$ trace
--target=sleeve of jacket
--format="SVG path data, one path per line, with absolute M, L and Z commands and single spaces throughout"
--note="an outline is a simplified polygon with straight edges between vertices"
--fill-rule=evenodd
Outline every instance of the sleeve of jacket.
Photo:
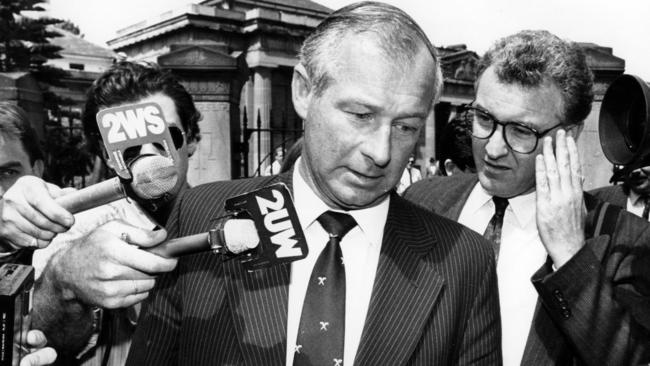
M 181 316 L 181 294 L 179 277 L 181 265 L 181 260 L 175 270 L 162 275 L 157 279 L 154 289 L 150 292 L 149 297 L 144 303 L 133 338 L 126 365 L 131 366 L 137 366 L 154 365 L 158 366 L 173 365 L 180 365 L 178 358 L 178 344 Z M 168 238 L 179 237 L 179 218 L 181 214 L 182 199 L 173 210 L 167 226 Z
M 612 240 L 606 234 L 587 240 L 584 247 L 568 262 L 554 273 L 547 263 L 531 279 L 547 312 L 566 337 L 577 355 L 588 365 L 636 365 L 650 363 L 650 225 L 623 211 L 619 216 Z
M 502 365 L 501 332 L 500 310 L 497 283 L 497 278 L 495 268 L 495 262 L 490 254 L 484 272 L 480 278 L 481 282 L 470 312 L 460 350 L 458 365 Z

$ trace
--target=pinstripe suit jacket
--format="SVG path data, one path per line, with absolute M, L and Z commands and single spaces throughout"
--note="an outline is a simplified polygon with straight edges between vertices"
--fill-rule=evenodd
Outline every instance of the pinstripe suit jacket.
M 392 195 L 373 292 L 363 333 L 354 365 L 501 365 L 499 308 L 494 263 L 489 246 L 481 237 L 457 224 L 411 204 L 397 196 Z M 286 357 L 287 298 L 291 265 L 283 265 L 249 273 L 235 260 L 223 261 L 208 252 L 182 258 L 174 271 L 161 277 L 146 304 L 146 309 L 140 319 L 127 365 L 284 365 Z M 223 214 L 224 199 L 280 181 L 291 187 L 290 175 L 207 184 L 186 192 L 170 219 L 169 231 L 172 236 L 182 236 L 201 232 L 213 227 L 215 220 Z
M 557 271 L 553 272 L 549 261 L 532 276 L 532 282 L 537 290 L 539 297 L 521 365 L 610 365 L 614 366 L 639 365 L 650 361 L 650 225 L 633 215 L 621 210 L 616 221 L 616 227 L 611 238 L 606 234 L 587 239 L 585 245 L 573 258 Z M 476 175 L 464 174 L 450 177 L 432 177 L 410 187 L 405 194 L 405 198 L 456 221 L 468 197 L 478 180 Z M 588 210 L 587 220 L 595 221 L 593 209 L 598 201 L 586 193 L 585 198 Z

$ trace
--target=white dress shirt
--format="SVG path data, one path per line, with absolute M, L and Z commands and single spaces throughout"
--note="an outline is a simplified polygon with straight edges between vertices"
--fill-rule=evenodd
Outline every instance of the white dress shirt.
M 346 274 L 345 338 L 344 343 L 344 365 L 353 365 L 365 322 L 377 268 L 389 203 L 388 197 L 380 204 L 370 208 L 345 212 L 354 217 L 358 225 L 346 234 L 340 243 L 343 255 Z M 288 300 L 287 345 L 286 366 L 292 366 L 294 357 L 295 347 L 303 304 L 312 270 L 318 257 L 329 240 L 329 236 L 316 220 L 324 212 L 331 209 L 312 191 L 296 168 L 293 173 L 293 195 L 296 209 L 309 249 L 307 257 L 291 264 L 291 279 Z M 299 167 L 300 161 L 296 161 L 295 166 Z
M 536 196 L 534 192 L 528 194 L 511 198 L 504 216 L 497 270 L 502 326 L 503 366 L 520 366 L 535 310 L 538 295 L 530 280 L 532 276 L 545 262 L 547 254 L 539 236 L 536 225 Z M 477 183 L 467 200 L 459 217 L 459 222 L 482 235 L 493 215 L 495 209 L 492 197 Z
M 643 212 L 645 208 L 645 199 L 633 191 L 630 191 L 628 197 L 626 210 L 640 217 L 642 217 Z M 650 221 L 650 216 L 649 219 Z

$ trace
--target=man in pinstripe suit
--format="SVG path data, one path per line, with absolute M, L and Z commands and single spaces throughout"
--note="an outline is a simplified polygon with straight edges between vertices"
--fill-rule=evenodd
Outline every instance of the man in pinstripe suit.
M 500 238 L 494 242 L 501 305 L 504 365 L 606 365 L 617 366 L 646 364 L 650 356 L 650 228 L 642 219 L 616 209 L 605 224 L 599 224 L 596 199 L 583 193 L 580 162 L 575 141 L 591 108 L 592 78 L 583 53 L 578 45 L 563 40 L 545 31 L 523 31 L 497 41 L 481 60 L 475 101 L 467 107 L 465 116 L 471 122 L 472 148 L 478 174 L 459 175 L 444 179 L 428 179 L 411 187 L 405 194 L 406 198 L 480 232 L 489 233 L 499 202 L 507 201 L 501 212 L 502 225 Z M 604 228 L 593 236 L 589 226 Z
M 442 79 L 434 49 L 420 28 L 403 11 L 385 4 L 371 2 L 354 4 L 337 11 L 321 23 L 303 45 L 300 62 L 295 68 L 292 86 L 294 107 L 305 122 L 304 150 L 293 171 L 277 176 L 208 184 L 189 190 L 175 207 L 168 229 L 172 237 L 207 231 L 223 213 L 225 199 L 278 181 L 289 185 L 310 251 L 306 259 L 249 273 L 237 260 L 225 261 L 207 252 L 180 259 L 177 269 L 162 276 L 148 301 L 135 336 L 127 365 L 294 365 L 294 355 L 302 349 L 296 342 L 303 300 L 312 268 L 328 237 L 316 218 L 328 210 L 347 213 L 357 223 L 340 242 L 346 275 L 344 355 L 325 365 L 501 365 L 498 303 L 493 259 L 488 244 L 476 234 L 399 198 L 393 191 L 426 120 L 430 116 Z

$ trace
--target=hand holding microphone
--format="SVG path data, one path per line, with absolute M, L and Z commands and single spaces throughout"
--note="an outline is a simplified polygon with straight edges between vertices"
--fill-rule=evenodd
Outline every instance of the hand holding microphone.
M 113 178 L 65 195 L 57 198 L 56 202 L 73 214 L 127 197 L 127 191 L 133 192 L 137 197 L 131 197 L 146 200 L 153 200 L 161 197 L 172 190 L 177 183 L 178 177 L 173 160 L 159 155 L 144 155 L 137 158 L 131 164 L 131 172 L 134 180 L 126 187 L 119 177 Z

